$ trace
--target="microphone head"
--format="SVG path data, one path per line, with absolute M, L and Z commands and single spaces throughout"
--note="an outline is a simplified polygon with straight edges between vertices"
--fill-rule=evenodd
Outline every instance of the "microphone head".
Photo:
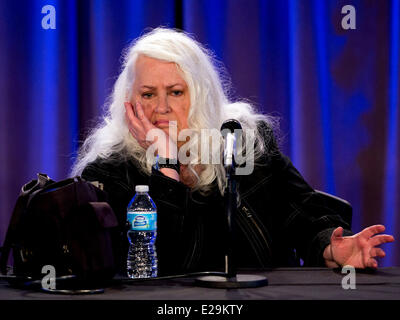
M 224 121 L 221 127 L 220 131 L 222 131 L 226 129 L 230 130 L 231 133 L 234 133 L 234 130 L 237 129 L 242 129 L 240 122 L 235 119 L 229 119 L 225 121 Z

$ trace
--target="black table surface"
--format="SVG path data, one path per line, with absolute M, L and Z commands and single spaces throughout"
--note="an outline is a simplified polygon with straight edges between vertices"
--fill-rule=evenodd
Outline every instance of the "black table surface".
M 0 281 L 0 300 L 125 300 L 199 300 L 203 301 L 218 300 L 234 300 L 238 301 L 261 300 L 400 300 L 400 267 L 385 267 L 372 272 L 368 271 L 356 270 L 355 277 L 355 289 L 343 289 L 342 282 L 349 283 L 346 279 L 347 273 L 342 273 L 340 269 L 318 268 L 280 268 L 263 271 L 239 271 L 238 274 L 250 274 L 263 275 L 268 278 L 268 285 L 257 288 L 224 289 L 208 288 L 196 286 L 193 278 L 187 278 L 160 280 L 142 281 L 128 284 L 124 283 L 105 288 L 104 292 L 100 294 L 72 295 L 47 293 L 40 291 L 13 288 L 4 280 Z

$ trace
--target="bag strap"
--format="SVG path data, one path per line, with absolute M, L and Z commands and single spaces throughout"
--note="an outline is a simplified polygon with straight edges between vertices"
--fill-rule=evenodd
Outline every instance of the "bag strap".
M 38 172 L 36 180 L 32 180 L 24 185 L 21 189 L 20 195 L 18 196 L 11 218 L 6 234 L 3 246 L 1 249 L 0 266 L 0 272 L 7 275 L 7 263 L 12 246 L 15 239 L 16 230 L 18 225 L 25 210 L 29 200 L 33 194 L 41 190 L 46 186 L 55 182 L 46 175 L 47 174 L 39 173 Z

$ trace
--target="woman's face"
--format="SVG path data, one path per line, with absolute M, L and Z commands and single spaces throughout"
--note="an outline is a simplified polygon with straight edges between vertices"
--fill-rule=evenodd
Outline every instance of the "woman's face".
M 153 125 L 163 130 L 168 134 L 168 130 L 170 126 L 170 121 L 176 121 L 178 134 L 183 129 L 188 128 L 187 122 L 190 105 L 190 97 L 188 87 L 179 70 L 176 64 L 172 62 L 167 62 L 141 55 L 138 58 L 136 64 L 136 76 L 133 88 L 133 92 L 132 103 L 140 102 L 143 108 L 145 115 Z

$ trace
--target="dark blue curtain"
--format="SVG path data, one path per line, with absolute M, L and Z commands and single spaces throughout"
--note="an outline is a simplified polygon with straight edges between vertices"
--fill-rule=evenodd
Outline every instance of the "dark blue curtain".
M 24 1 L 2 0 L 0 6 L 0 241 L 3 240 L 13 206 L 21 185 L 34 178 L 37 172 L 46 172 L 54 179 L 62 179 L 68 175 L 75 153 L 86 132 L 99 118 L 103 111 L 102 107 L 119 72 L 121 51 L 148 28 L 163 26 L 176 27 L 192 33 L 198 40 L 214 51 L 230 73 L 234 88 L 233 97 L 251 100 L 261 111 L 281 117 L 282 148 L 313 187 L 346 199 L 354 206 L 353 229 L 356 233 L 370 224 L 385 223 L 388 233 L 400 238 L 399 200 L 400 184 L 399 159 L 399 118 L 400 0 L 273 0 L 269 1 L 221 0 L 164 0 L 148 1 L 118 0 L 94 1 L 28 0 Z M 387 257 L 381 261 L 383 266 L 400 265 L 400 244 L 386 244 Z M 344 16 L 341 11 L 344 5 L 353 5 L 356 15 L 356 29 L 343 30 L 341 22 Z M 52 5 L 56 11 L 56 29 L 42 29 L 42 7 Z

